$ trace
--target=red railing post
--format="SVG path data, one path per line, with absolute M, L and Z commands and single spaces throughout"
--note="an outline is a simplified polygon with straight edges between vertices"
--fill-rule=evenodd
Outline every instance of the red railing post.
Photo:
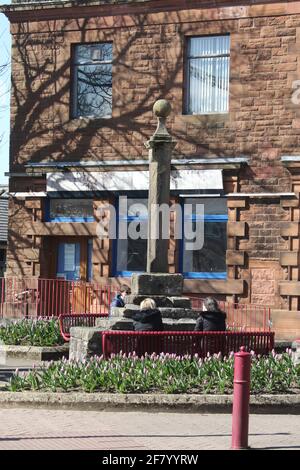
M 251 354 L 246 352 L 244 347 L 240 347 L 240 352 L 234 354 L 234 385 L 233 400 L 232 423 L 232 450 L 248 449 L 249 410 L 250 389 Z

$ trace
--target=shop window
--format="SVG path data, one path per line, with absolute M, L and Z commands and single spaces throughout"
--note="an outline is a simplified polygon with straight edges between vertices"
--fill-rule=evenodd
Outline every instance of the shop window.
M 225 198 L 188 198 L 184 200 L 184 222 L 190 224 L 192 231 L 203 230 L 203 245 L 201 249 L 189 250 L 187 248 L 188 239 L 183 236 L 181 255 L 181 269 L 185 278 L 212 279 L 226 279 L 227 275 L 226 270 L 227 229 L 227 223 L 228 219 L 227 210 L 227 202 Z M 197 215 L 196 204 L 204 206 L 201 215 Z M 186 204 L 191 204 L 192 210 L 186 211 Z M 199 225 L 203 223 L 203 228 Z
M 129 276 L 134 272 L 143 272 L 146 270 L 147 252 L 147 238 L 146 238 L 148 222 L 148 218 L 147 199 L 127 199 L 127 209 L 126 213 L 122 213 L 120 205 L 119 204 L 118 219 L 118 239 L 116 240 L 115 261 L 115 274 L 121 276 Z

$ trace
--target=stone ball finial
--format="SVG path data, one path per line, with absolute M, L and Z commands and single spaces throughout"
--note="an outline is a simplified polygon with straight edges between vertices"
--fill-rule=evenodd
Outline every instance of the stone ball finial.
M 153 107 L 153 113 L 159 118 L 167 118 L 167 117 L 171 112 L 171 105 L 169 101 L 164 99 L 161 99 L 156 101 Z

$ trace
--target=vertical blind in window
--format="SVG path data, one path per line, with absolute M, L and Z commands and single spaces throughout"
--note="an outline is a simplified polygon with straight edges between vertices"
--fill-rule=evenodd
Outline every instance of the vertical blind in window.
M 190 37 L 188 45 L 188 56 L 187 61 L 188 85 L 187 108 L 188 114 L 223 113 L 228 112 L 229 102 L 229 76 L 230 54 L 230 35 L 224 36 Z

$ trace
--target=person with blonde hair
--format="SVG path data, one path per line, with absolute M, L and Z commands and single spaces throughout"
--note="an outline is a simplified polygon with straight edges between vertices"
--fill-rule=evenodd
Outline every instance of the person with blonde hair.
M 162 320 L 161 313 L 157 308 L 156 304 L 154 300 L 150 298 L 146 298 L 141 302 L 139 311 L 133 315 L 133 322 L 135 331 L 163 331 L 163 324 Z

